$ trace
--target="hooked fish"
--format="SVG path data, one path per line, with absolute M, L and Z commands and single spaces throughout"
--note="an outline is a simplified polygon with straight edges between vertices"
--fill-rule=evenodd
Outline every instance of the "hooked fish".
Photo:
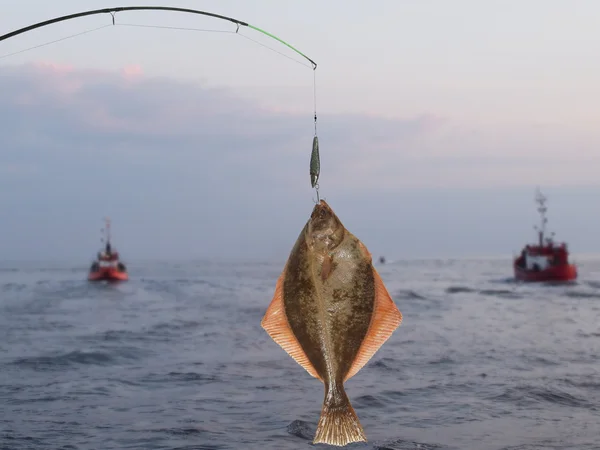
M 327 203 L 323 199 L 314 207 L 310 218 L 301 232 L 277 281 L 274 296 L 260 324 L 273 340 L 279 345 L 312 376 L 324 383 L 325 396 L 319 421 L 313 442 L 341 446 L 354 442 L 367 441 L 364 431 L 345 391 L 343 383 L 356 374 L 371 358 L 402 322 L 402 315 L 391 298 L 381 278 L 373 266 L 371 254 L 360 240 L 347 230 Z

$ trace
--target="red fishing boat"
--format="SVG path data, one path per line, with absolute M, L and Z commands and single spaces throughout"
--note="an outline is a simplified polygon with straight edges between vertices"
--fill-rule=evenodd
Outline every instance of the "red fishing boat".
M 541 217 L 541 225 L 534 227 L 538 233 L 538 241 L 537 245 L 526 245 L 519 256 L 515 258 L 513 263 L 515 276 L 516 280 L 536 282 L 559 281 L 571 281 L 577 279 L 577 269 L 576 265 L 569 262 L 569 254 L 567 246 L 565 242 L 558 244 L 553 241 L 554 232 L 548 239 L 544 237 L 547 220 L 546 215 L 547 207 L 545 206 L 546 198 L 538 189 L 536 197 L 536 201 L 539 205 L 537 209 Z
M 103 230 L 106 234 L 106 241 L 105 250 L 102 252 L 98 252 L 96 260 L 92 264 L 89 271 L 88 278 L 89 281 L 124 281 L 128 280 L 128 275 L 126 267 L 119 259 L 119 253 L 113 250 L 110 241 L 110 219 L 106 218 L 106 224 Z

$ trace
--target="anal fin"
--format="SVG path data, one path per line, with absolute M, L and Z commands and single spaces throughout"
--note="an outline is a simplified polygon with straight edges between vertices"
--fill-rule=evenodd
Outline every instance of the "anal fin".
M 403 317 L 388 292 L 380 276 L 373 267 L 375 291 L 375 298 L 373 315 L 365 338 L 351 367 L 344 380 L 346 381 L 356 374 L 372 357 L 400 325 L 402 321 Z
M 299 364 L 312 376 L 323 381 L 309 360 L 294 334 L 290 326 L 285 313 L 283 301 L 283 284 L 286 270 L 285 268 L 277 281 L 274 296 L 261 322 L 261 326 L 278 345 L 279 345 Z

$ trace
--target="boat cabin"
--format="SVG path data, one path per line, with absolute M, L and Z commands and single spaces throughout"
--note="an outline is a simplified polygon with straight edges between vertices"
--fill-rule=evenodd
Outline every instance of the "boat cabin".
M 118 261 L 119 257 L 119 256 L 118 252 L 113 252 L 109 253 L 105 251 L 106 252 L 98 252 L 97 259 L 102 262 L 107 262 Z
M 568 264 L 568 251 L 565 243 L 558 245 L 554 244 L 550 239 L 545 246 L 534 246 L 526 245 L 516 263 L 527 270 L 537 271 L 541 271 L 553 266 L 558 266 Z

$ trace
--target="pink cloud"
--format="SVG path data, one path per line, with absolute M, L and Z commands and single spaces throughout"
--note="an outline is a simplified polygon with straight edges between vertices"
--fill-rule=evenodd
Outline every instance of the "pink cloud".
M 138 64 L 133 64 L 125 66 L 121 70 L 121 72 L 124 77 L 129 79 L 134 78 L 134 79 L 139 77 L 143 75 L 143 71 L 142 67 Z
M 41 70 L 41 71 L 50 72 L 61 74 L 70 73 L 74 72 L 75 68 L 72 64 L 64 64 L 48 61 L 39 61 L 33 63 L 33 66 Z

